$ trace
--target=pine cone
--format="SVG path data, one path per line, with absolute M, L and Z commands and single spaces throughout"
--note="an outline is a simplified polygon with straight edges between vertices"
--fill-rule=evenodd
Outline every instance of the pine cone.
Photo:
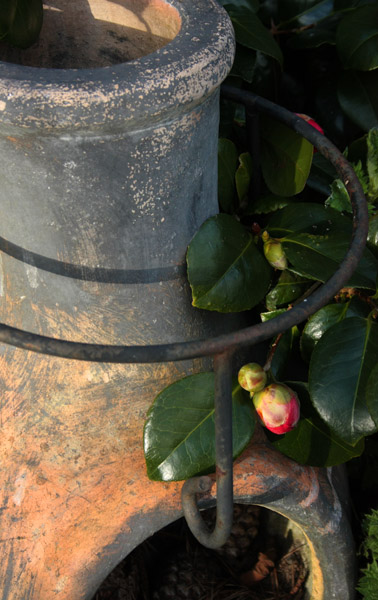
M 233 524 L 230 536 L 224 546 L 216 550 L 217 554 L 226 560 L 228 564 L 239 571 L 241 567 L 241 562 L 250 551 L 258 534 L 259 524 L 260 507 L 251 505 L 235 504 L 233 514 Z M 204 518 L 210 528 L 214 527 L 216 515 L 215 508 L 204 512 Z
M 97 591 L 93 600 L 146 600 L 149 598 L 148 589 L 148 579 L 142 554 L 136 549 L 112 571 Z
M 157 583 L 152 595 L 152 600 L 200 600 L 205 596 L 211 585 L 211 566 L 201 549 L 193 553 L 180 552 L 176 555 L 172 555 L 167 561 Z

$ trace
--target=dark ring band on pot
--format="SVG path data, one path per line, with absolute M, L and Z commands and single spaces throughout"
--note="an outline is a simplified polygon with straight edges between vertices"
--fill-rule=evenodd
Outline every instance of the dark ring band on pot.
M 27 250 L 7 240 L 0 236 L 0 251 L 14 258 L 39 269 L 61 276 L 79 280 L 99 283 L 118 284 L 132 284 L 153 283 L 163 281 L 169 281 L 185 276 L 186 270 L 184 264 L 164 267 L 144 269 L 122 269 L 84 266 L 61 261 Z

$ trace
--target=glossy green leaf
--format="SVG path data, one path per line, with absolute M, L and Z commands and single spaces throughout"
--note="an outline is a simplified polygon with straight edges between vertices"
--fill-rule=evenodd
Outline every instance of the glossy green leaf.
M 266 312 L 260 313 L 260 317 L 262 322 L 265 322 L 270 320 L 286 312 L 288 310 L 285 308 L 281 309 L 277 309 Z
M 348 317 L 355 316 L 367 316 L 367 314 L 362 312 L 361 307 L 354 302 L 350 301 L 342 303 L 334 304 L 329 304 L 323 307 L 309 318 L 303 330 L 300 343 L 302 357 L 309 362 L 313 350 L 318 342 L 324 334 L 330 327 Z
M 202 225 L 189 246 L 187 254 L 188 276 L 192 291 L 193 305 L 199 308 L 224 312 L 237 312 L 247 310 L 253 307 L 264 297 L 270 282 L 271 268 L 254 243 L 253 238 L 239 222 L 229 215 L 219 214 L 209 219 Z
M 352 207 L 348 192 L 344 184 L 341 179 L 336 179 L 331 186 L 331 192 L 330 196 L 326 199 L 325 204 L 338 211 L 343 212 L 352 213 Z
M 286 207 L 273 215 L 268 223 L 267 229 L 271 237 L 280 238 L 293 271 L 300 275 L 324 282 L 333 274 L 342 260 L 349 246 L 352 229 L 352 223 L 350 219 L 335 210 L 311 203 L 298 203 Z M 375 289 L 375 281 L 377 270 L 377 260 L 369 249 L 365 249 L 363 256 L 348 285 L 370 289 Z
M 265 302 L 268 309 L 273 310 L 279 307 L 290 304 L 295 300 L 298 299 L 313 282 L 306 278 L 297 275 L 285 269 L 281 274 L 275 287 L 267 294 Z
M 304 138 L 293 131 L 283 124 L 267 118 L 263 118 L 262 124 L 261 165 L 263 176 L 266 183 L 271 192 L 279 196 L 292 196 L 302 191 L 306 183 L 310 171 L 313 154 L 313 146 Z
M 297 50 L 301 49 L 316 48 L 326 44 L 332 45 L 336 45 L 336 38 L 335 33 L 332 29 L 328 29 L 324 27 L 318 26 L 298 33 L 289 39 L 289 45 L 290 47 Z
M 267 228 L 270 235 L 277 238 L 283 237 L 290 234 L 303 232 L 322 235 L 338 233 L 352 234 L 352 223 L 350 219 L 331 208 L 324 207 L 323 205 L 314 203 L 296 203 L 288 206 L 283 209 L 276 212 L 269 220 Z
M 318 153 L 313 156 L 313 159 L 309 177 L 307 181 L 307 185 L 318 192 L 328 196 L 330 191 L 330 187 L 332 183 L 337 177 L 337 172 L 331 163 L 324 156 Z
M 338 87 L 338 96 L 340 104 L 343 110 L 351 120 L 364 130 L 368 131 L 372 128 L 378 126 L 378 71 L 365 72 L 344 71 L 341 75 Z
M 314 235 L 306 233 L 293 233 L 281 239 L 284 250 L 293 270 L 300 275 L 324 282 L 328 280 L 338 268 L 350 245 L 350 236 L 340 233 L 329 235 Z M 377 271 L 377 261 L 370 250 L 366 248 L 362 258 L 352 276 L 345 285 L 374 290 Z
M 208 473 L 214 471 L 215 465 L 214 389 L 214 373 L 200 373 L 177 381 L 163 390 L 156 398 L 148 413 L 144 431 L 144 448 L 148 477 L 153 480 L 166 481 L 175 481 L 187 479 L 196 475 Z M 232 395 L 233 417 L 233 454 L 234 458 L 240 454 L 251 439 L 254 430 L 255 420 L 253 406 L 248 394 L 234 381 Z
M 371 372 L 368 377 L 366 393 L 367 406 L 372 417 L 378 429 L 378 363 L 373 368 Z M 378 325 L 375 326 L 378 327 Z
M 374 433 L 377 429 L 367 407 L 367 384 L 369 376 L 376 365 L 378 353 L 378 325 L 370 320 L 357 317 L 352 317 L 339 322 L 326 331 L 315 347 L 311 357 L 309 373 L 309 389 L 312 402 L 318 412 L 334 433 L 349 444 L 355 444 L 364 436 Z
M 243 153 L 239 156 L 239 165 L 235 174 L 235 181 L 238 199 L 240 204 L 244 204 L 247 200 L 250 183 L 252 176 L 252 170 L 253 168 L 251 155 L 247 152 Z
M 36 41 L 39 35 L 43 19 L 43 4 L 42 0 L 1 0 L 0 11 L 0 38 L 12 45 L 24 48 L 28 47 Z
M 267 28 L 262 23 L 254 12 L 244 7 L 235 7 L 228 10 L 235 31 L 236 41 L 242 45 L 253 50 L 259 51 L 273 58 L 282 66 L 283 58 L 281 50 L 279 46 Z
M 374 246 L 378 252 L 378 214 L 369 219 L 369 224 L 368 241 L 369 245 Z
M 283 208 L 293 201 L 293 199 L 282 196 L 277 196 L 273 194 L 269 194 L 268 196 L 261 196 L 256 199 L 250 207 L 247 214 L 268 214 L 277 210 Z
M 276 345 L 269 369 L 275 380 L 281 381 L 284 377 L 286 367 L 291 358 L 293 349 L 293 345 L 299 334 L 298 328 L 295 326 L 283 333 L 279 340 L 275 341 Z
M 336 179 L 331 186 L 331 194 L 326 200 L 325 204 L 345 213 L 352 213 L 352 207 L 346 187 L 340 179 Z M 356 163 L 351 163 L 355 173 L 357 176 L 367 200 L 367 206 L 369 214 L 375 213 L 375 207 L 371 200 L 371 196 L 369 194 L 369 176 L 365 171 L 360 160 Z
M 301 339 L 301 345 L 302 355 L 308 360 L 309 360 L 313 350 L 318 342 L 327 330 L 332 326 L 345 318 L 348 308 L 348 303 L 340 303 L 338 304 L 328 304 L 322 308 L 309 318 L 304 328 Z
M 299 463 L 317 467 L 329 467 L 344 463 L 353 458 L 361 455 L 364 449 L 364 440 L 362 439 L 354 446 L 347 443 L 333 433 L 327 425 L 319 416 L 311 405 L 306 385 L 300 382 L 286 382 L 289 386 L 297 392 L 301 405 L 301 418 L 296 428 L 278 439 L 270 435 L 270 440 L 277 449 Z
M 297 24 L 303 26 L 308 26 L 326 18 L 326 17 L 332 13 L 333 7 L 333 0 L 279 0 L 279 16 L 281 21 L 280 26 L 285 28 L 289 24 Z
M 299 331 L 297 326 L 294 326 L 273 340 L 269 352 L 270 352 L 274 343 L 275 348 L 273 356 L 270 361 L 269 372 L 275 380 L 282 380 L 285 372 L 285 369 L 290 359 L 292 352 L 294 342 L 299 336 Z M 263 313 L 260 313 L 261 321 L 265 322 L 274 318 L 288 311 L 286 308 L 284 309 L 278 309 Z
M 366 142 L 367 144 L 367 168 L 369 179 L 369 193 L 374 199 L 378 198 L 378 128 L 374 128 L 369 131 Z
M 218 142 L 218 199 L 221 209 L 225 212 L 231 212 L 233 207 L 235 192 L 235 174 L 238 163 L 238 153 L 235 145 L 230 139 L 220 138 Z
M 347 13 L 339 24 L 336 35 L 337 48 L 341 59 L 346 69 L 353 69 L 363 71 L 369 71 L 378 68 L 378 8 L 377 4 L 369 4 Z

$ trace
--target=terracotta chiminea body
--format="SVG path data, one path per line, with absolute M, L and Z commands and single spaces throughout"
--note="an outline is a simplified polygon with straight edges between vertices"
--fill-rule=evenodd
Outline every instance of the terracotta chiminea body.
M 1 224 L 1 322 L 32 332 L 73 341 L 133 345 L 183 341 L 220 332 L 220 319 L 204 318 L 191 306 L 185 275 L 185 254 L 188 243 L 204 220 L 218 211 L 216 184 L 219 86 L 231 67 L 234 49 L 233 31 L 227 16 L 215 1 L 125 0 L 117 4 L 106 0 L 58 1 L 47 2 L 40 42 L 26 51 L 2 49 L 0 72 Z M 159 512 L 163 510 L 168 487 L 147 481 L 143 455 L 143 421 L 154 396 L 169 382 L 201 368 L 201 360 L 155 365 L 114 365 L 66 360 L 37 354 L 2 345 L 1 350 L 1 532 L 3 557 L 0 581 L 0 598 L 16 600 L 89 599 L 113 566 L 158 525 Z M 140 516 L 156 513 L 146 530 Z M 171 504 L 180 486 L 176 484 L 167 496 Z
M 239 327 L 239 321 L 208 315 L 191 307 L 185 273 L 185 254 L 188 243 L 203 222 L 218 211 L 216 186 L 219 86 L 231 68 L 235 41 L 229 18 L 215 0 L 47 0 L 40 42 L 24 52 L 0 47 L 0 173 L 2 183 L 0 193 L 0 321 L 17 328 L 53 338 L 102 344 L 147 345 L 202 338 Z M 157 483 L 147 479 L 142 442 L 144 417 L 155 395 L 171 381 L 204 368 L 202 358 L 165 364 L 126 365 L 79 361 L 34 353 L 3 344 L 0 348 L 1 401 L 0 406 L 0 523 L 1 535 L 0 600 L 91 600 L 102 580 L 131 550 L 157 530 L 181 516 L 181 483 Z M 257 440 L 235 466 L 235 500 L 266 505 L 296 521 L 306 534 L 312 558 L 312 600 L 330 600 L 339 588 L 343 600 L 351 599 L 349 584 L 343 581 L 344 567 L 350 569 L 351 553 L 346 547 L 345 516 L 334 488 L 333 474 L 296 465 Z M 327 573 L 323 570 L 331 551 L 337 564 Z

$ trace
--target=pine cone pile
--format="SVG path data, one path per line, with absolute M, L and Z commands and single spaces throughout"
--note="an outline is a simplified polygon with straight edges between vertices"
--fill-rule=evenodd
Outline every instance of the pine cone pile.
M 155 584 L 155 588 L 152 593 L 152 600 L 200 600 L 205 597 L 211 586 L 211 582 L 216 578 L 216 566 L 213 562 L 209 564 L 205 551 L 199 551 L 195 555 L 191 553 L 181 552 L 175 556 L 170 557 L 159 575 Z
M 222 548 L 215 550 L 204 548 L 192 537 L 184 518 L 166 527 L 147 540 L 132 553 L 110 574 L 92 600 L 268 600 L 301 600 L 306 592 L 304 586 L 308 570 L 302 559 L 301 550 L 273 534 L 267 535 L 266 520 L 267 511 L 256 506 L 239 504 L 234 506 L 233 525 L 230 537 Z M 214 527 L 216 516 L 215 509 L 208 509 L 201 513 L 210 530 Z
M 133 552 L 112 571 L 98 590 L 93 600 L 149 600 L 150 597 L 148 587 L 148 577 L 143 553 L 138 549 Z
M 259 517 L 261 508 L 257 506 L 236 504 L 234 505 L 233 520 L 233 524 L 230 536 L 225 545 L 215 551 L 220 556 L 222 556 L 233 569 L 242 570 L 244 561 L 250 561 L 250 553 L 258 534 L 260 518 Z M 205 512 L 204 518 L 210 528 L 214 528 L 216 515 L 214 508 Z
M 246 560 L 249 566 L 251 560 L 250 552 L 258 532 L 259 520 L 259 507 L 247 505 L 234 505 L 234 520 L 230 538 L 222 548 L 213 551 L 204 548 L 195 541 L 187 529 L 187 546 L 186 550 L 171 555 L 167 560 L 153 585 L 152 600 L 203 600 L 218 597 L 214 594 L 219 586 L 219 582 L 230 577 L 230 572 L 241 571 Z M 209 509 L 201 513 L 210 530 L 214 527 L 216 515 L 215 509 Z

